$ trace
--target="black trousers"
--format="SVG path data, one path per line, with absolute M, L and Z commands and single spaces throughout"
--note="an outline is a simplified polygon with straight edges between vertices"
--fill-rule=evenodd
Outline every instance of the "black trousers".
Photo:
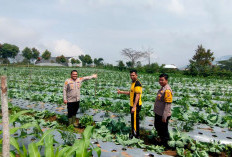
M 76 116 L 77 112 L 79 108 L 80 101 L 76 101 L 78 102 L 71 102 L 67 103 L 68 114 L 68 118 L 72 118 L 72 116 Z
M 162 122 L 162 116 L 155 114 L 155 129 L 157 130 L 158 134 L 161 139 L 161 141 L 165 143 L 166 142 L 170 139 L 170 137 L 168 129 L 168 124 L 171 117 L 172 116 L 167 117 L 166 123 Z
M 131 113 L 131 123 L 132 135 L 137 138 L 139 137 L 139 129 L 140 131 L 139 124 L 139 113 L 141 109 L 141 106 L 137 105 L 136 107 L 136 111 L 133 113 Z M 133 107 L 130 107 L 130 113 L 131 111 Z

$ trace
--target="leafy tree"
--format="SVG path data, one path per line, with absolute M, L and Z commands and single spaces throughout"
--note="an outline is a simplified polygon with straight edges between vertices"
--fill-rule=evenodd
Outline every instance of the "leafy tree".
M 92 59 L 90 55 L 85 55 L 84 60 L 85 60 L 85 64 L 86 63 L 89 65 L 93 63 Z
M 60 55 L 62 56 L 57 56 L 56 58 L 56 62 L 61 63 L 66 63 L 67 61 L 64 55 Z
M 118 67 L 120 71 L 124 70 L 126 68 L 125 65 L 121 59 L 119 62 L 118 60 Z
M 132 69 L 135 65 L 136 61 L 140 60 L 139 59 L 147 56 L 147 53 L 146 52 L 142 52 L 134 50 L 129 48 L 126 48 L 122 50 L 121 53 L 122 55 L 126 57 L 126 58 L 130 60 L 131 64 Z
M 93 63 L 92 59 L 90 55 L 80 55 L 79 58 L 82 62 L 82 66 L 86 66 L 86 64 L 92 64 Z
M 50 59 L 51 55 L 51 54 L 52 53 L 47 50 L 46 49 L 42 55 L 42 58 L 46 60 Z
M 212 67 L 212 62 L 213 62 L 215 58 L 213 56 L 214 53 L 213 52 L 212 53 L 210 49 L 206 50 L 205 49 L 201 44 L 196 51 L 195 55 L 193 56 L 191 60 L 189 60 L 190 64 L 188 67 L 189 67 L 190 72 L 194 75 L 199 74 L 203 74 L 209 71 Z
M 227 70 L 232 71 L 232 57 L 227 60 L 218 61 L 220 68 Z
M 76 64 L 80 64 L 81 63 L 80 60 L 76 59 Z
M 127 61 L 129 62 L 126 62 L 126 64 L 128 68 L 132 68 L 133 67 L 133 63 L 131 61 Z
M 0 57 L 4 59 L 2 60 L 8 60 L 8 58 L 15 58 L 15 57 L 19 52 L 19 48 L 17 46 L 6 43 L 5 43 L 1 45 L 0 48 Z
M 103 60 L 105 59 L 101 58 L 97 58 L 99 59 L 95 58 L 94 60 L 94 64 L 97 66 L 99 66 L 103 65 Z
M 153 64 L 148 65 L 150 64 L 144 66 L 145 70 L 145 72 L 150 73 L 154 73 L 159 72 L 160 68 L 158 64 L 159 63 L 151 63 Z
M 22 54 L 25 59 L 27 59 L 27 63 L 28 61 L 29 63 L 32 58 L 32 54 L 33 56 L 32 51 L 30 48 L 27 47 L 23 49 Z
M 136 64 L 137 69 L 138 68 L 141 68 L 142 66 L 141 60 L 140 62 L 139 60 Z
M 76 62 L 76 61 L 73 57 L 71 60 L 71 64 L 75 64 Z
M 79 58 L 81 61 L 82 62 L 82 66 L 85 66 L 86 65 L 85 60 L 85 56 L 84 55 L 80 55 Z
M 40 53 L 36 48 L 32 48 L 32 58 L 34 59 L 38 59 L 40 55 Z

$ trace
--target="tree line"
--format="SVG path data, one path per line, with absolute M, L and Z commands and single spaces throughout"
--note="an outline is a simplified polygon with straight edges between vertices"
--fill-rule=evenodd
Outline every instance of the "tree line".
M 46 49 L 42 54 L 40 57 L 40 51 L 37 49 L 33 47 L 34 48 L 25 47 L 22 51 L 22 55 L 24 58 L 23 63 L 31 63 L 31 60 L 34 60 L 41 61 L 41 59 L 48 60 L 51 58 L 51 54 L 53 54 L 48 50 Z M 1 59 L 3 64 L 9 64 L 9 58 L 14 58 L 18 55 L 20 51 L 18 46 L 11 44 L 6 43 L 2 44 L 0 42 L 0 59 Z M 71 60 L 71 64 L 78 64 L 82 63 L 82 66 L 86 66 L 90 65 L 94 63 L 95 66 L 103 66 L 103 58 L 96 58 L 92 59 L 90 55 L 86 54 L 87 55 L 80 55 L 78 58 L 80 59 L 76 59 L 72 58 Z M 59 63 L 66 63 L 68 62 L 65 56 L 63 55 L 56 57 L 56 62 Z
M 160 65 L 157 63 L 150 63 L 150 57 L 152 53 L 154 53 L 153 49 L 148 49 L 144 51 L 138 51 L 131 49 L 123 49 L 121 52 L 122 56 L 126 57 L 129 61 L 125 63 L 122 60 L 118 61 L 118 64 L 116 68 L 121 71 L 129 69 L 134 68 L 141 72 L 152 73 L 158 73 L 156 72 L 163 73 L 165 72 L 170 73 L 179 73 L 187 75 L 196 76 L 205 76 L 203 77 L 212 76 L 225 76 L 232 77 L 232 57 L 226 60 L 218 61 L 217 60 L 217 64 L 213 64 L 214 59 L 215 61 L 214 53 L 209 49 L 205 49 L 202 45 L 198 45 L 198 46 L 193 57 L 189 60 L 189 64 L 188 65 L 185 69 L 181 71 L 178 69 L 170 69 L 164 68 L 164 64 Z M 148 59 L 148 64 L 144 65 L 142 65 L 140 59 L 143 58 Z M 108 65 L 108 66 L 112 68 L 112 65 Z
M 181 71 L 177 69 L 165 69 L 164 64 L 160 65 L 157 63 L 151 63 L 151 56 L 154 52 L 154 50 L 150 48 L 140 51 L 129 48 L 125 48 L 120 52 L 123 57 L 128 60 L 125 63 L 121 60 L 117 61 L 117 65 L 115 67 L 113 64 L 103 63 L 104 59 L 102 58 L 96 58 L 92 59 L 92 57 L 87 54 L 78 56 L 78 59 L 71 58 L 71 64 L 78 64 L 82 63 L 82 66 L 89 66 L 93 64 L 98 67 L 109 69 L 113 69 L 122 71 L 130 69 L 136 69 L 141 72 L 149 73 L 166 72 L 178 73 L 182 73 L 186 75 L 197 76 L 210 76 L 214 75 L 227 76 L 232 76 L 232 57 L 227 60 L 218 61 L 216 65 L 212 64 L 215 59 L 214 54 L 210 49 L 205 49 L 202 45 L 198 45 L 198 46 L 193 57 L 189 60 L 189 64 L 185 70 Z M 40 57 L 40 51 L 35 48 L 30 48 L 26 47 L 22 50 L 22 54 L 24 58 L 24 63 L 29 63 L 32 59 L 39 61 L 42 59 L 49 60 L 51 56 L 51 52 L 47 50 L 44 51 Z M 0 57 L 3 64 L 9 63 L 9 58 L 15 58 L 20 51 L 16 45 L 5 43 L 0 45 Z M 56 63 L 66 63 L 67 61 L 66 57 L 63 55 L 56 57 Z M 141 59 L 146 59 L 148 62 L 148 64 L 142 64 Z

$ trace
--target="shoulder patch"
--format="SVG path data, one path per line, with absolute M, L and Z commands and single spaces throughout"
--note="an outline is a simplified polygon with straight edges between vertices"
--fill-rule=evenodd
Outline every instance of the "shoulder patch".
M 71 79 L 67 79 L 65 82 L 65 85 L 69 84 L 70 80 Z
M 168 103 L 172 103 L 172 92 L 170 90 L 166 90 L 165 93 L 164 97 L 164 101 Z

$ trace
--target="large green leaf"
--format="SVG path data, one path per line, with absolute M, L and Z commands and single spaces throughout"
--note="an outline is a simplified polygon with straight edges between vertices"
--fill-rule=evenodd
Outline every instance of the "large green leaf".
M 93 126 L 87 126 L 84 132 L 83 133 L 83 137 L 86 139 L 90 139 L 92 134 L 93 134 Z
M 18 143 L 16 139 L 12 137 L 10 137 L 10 143 L 17 151 L 20 156 L 21 157 L 27 157 L 23 154 L 22 154 Z
M 10 144 L 19 152 L 20 152 L 20 148 L 18 143 L 16 139 L 12 137 L 10 137 Z
M 74 150 L 76 153 L 76 157 L 86 157 L 88 153 L 86 148 L 87 146 L 85 144 L 85 140 L 83 139 L 82 139 L 78 140 L 78 141 L 76 144 L 75 143 L 73 148 L 77 148 Z
M 90 139 L 93 133 L 93 126 L 87 126 L 87 127 L 83 133 L 82 136 L 83 134 L 83 138 L 85 142 L 85 144 L 84 147 L 85 145 L 84 149 L 87 149 L 89 147 L 90 143 Z
M 18 117 L 22 115 L 23 114 L 30 112 L 32 111 L 29 110 L 23 110 L 25 111 L 21 111 L 11 116 L 10 115 L 10 119 L 9 123 L 12 123 L 16 121 Z
M 99 147 L 95 147 L 94 150 L 95 151 L 97 152 L 98 157 L 102 156 L 101 155 L 101 149 Z
M 23 152 L 25 157 L 27 156 L 27 151 L 25 145 L 23 143 Z
M 63 149 L 59 150 L 57 150 L 56 155 L 55 157 L 66 157 L 67 152 L 72 148 L 69 146 L 64 147 Z
M 53 135 L 49 134 L 47 136 L 46 135 L 44 139 L 45 149 L 45 157 L 54 157 L 54 153 L 53 142 L 54 140 Z
M 10 157 L 15 157 L 15 156 L 11 151 L 10 153 Z
M 40 152 L 39 152 L 37 144 L 33 142 L 34 143 L 30 143 L 28 146 L 29 156 L 32 157 L 40 157 Z
M 174 141 L 169 141 L 168 144 L 169 146 L 174 148 L 176 144 L 176 142 Z
M 27 123 L 19 127 L 15 127 L 10 129 L 10 134 L 14 134 L 18 129 L 26 129 L 31 127 L 35 127 L 36 125 L 36 123 Z
M 178 156 L 183 157 L 185 156 L 184 151 L 185 153 L 185 149 L 183 148 L 178 148 L 176 149 Z
M 184 148 L 184 143 L 180 141 L 176 141 L 176 147 L 183 148 Z
M 47 135 L 48 137 L 50 133 L 54 131 L 54 129 L 48 129 L 50 130 L 46 130 L 44 134 L 42 136 L 40 140 L 40 141 L 37 142 L 36 145 L 39 146 L 43 145 L 43 142 Z

